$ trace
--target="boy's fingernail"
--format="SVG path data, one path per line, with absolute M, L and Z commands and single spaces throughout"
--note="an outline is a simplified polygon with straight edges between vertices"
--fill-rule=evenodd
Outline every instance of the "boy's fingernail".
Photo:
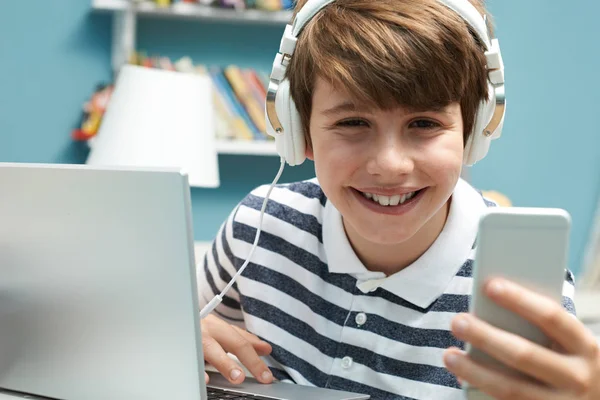
M 235 369 L 231 371 L 230 376 L 232 380 L 236 380 L 241 376 L 242 372 L 240 370 L 236 369 Z
M 488 289 L 490 294 L 494 296 L 497 296 L 502 294 L 502 293 L 505 289 L 505 285 L 501 282 L 497 280 L 491 282 Z
M 464 333 L 468 330 L 469 324 L 465 317 L 460 317 L 455 320 L 453 325 L 454 329 L 457 333 Z
M 457 365 L 459 361 L 459 357 L 455 354 L 451 353 L 452 354 L 448 354 L 445 359 L 447 365 L 451 367 L 453 367 Z
M 269 371 L 267 370 L 263 372 L 261 376 L 264 381 L 268 381 L 271 380 L 272 376 L 272 373 Z

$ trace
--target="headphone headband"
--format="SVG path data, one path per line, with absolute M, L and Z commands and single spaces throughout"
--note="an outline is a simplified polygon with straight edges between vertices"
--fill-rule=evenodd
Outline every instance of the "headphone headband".
M 486 21 L 475 7 L 467 0 L 438 0 L 438 2 L 446 6 L 464 19 L 474 31 L 487 50 L 491 48 L 491 37 Z M 308 22 L 323 8 L 336 0 L 308 0 L 302 8 L 297 14 L 292 25 L 292 34 L 296 39 Z
M 323 8 L 336 0 L 308 0 L 301 10 L 297 13 L 296 17 L 293 22 L 293 36 L 297 38 L 307 23 Z

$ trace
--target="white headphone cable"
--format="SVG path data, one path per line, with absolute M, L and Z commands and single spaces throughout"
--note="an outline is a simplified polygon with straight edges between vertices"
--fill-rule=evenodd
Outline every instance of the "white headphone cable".
M 285 165 L 285 160 L 282 156 L 280 159 L 281 164 L 279 170 L 274 180 L 271 184 L 265 197 L 261 209 L 259 223 L 253 245 L 247 258 L 244 263 L 221 293 L 215 296 L 200 312 L 200 319 L 204 318 L 214 310 L 221 302 L 223 297 L 248 265 L 257 246 L 261 231 L 263 219 L 267 203 L 269 199 L 272 190 L 282 175 Z

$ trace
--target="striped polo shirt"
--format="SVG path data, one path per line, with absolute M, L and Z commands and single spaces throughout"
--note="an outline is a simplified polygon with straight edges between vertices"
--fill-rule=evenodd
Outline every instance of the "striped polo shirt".
M 450 321 L 458 313 L 468 311 L 472 282 L 474 247 L 480 215 L 491 203 L 465 181 L 459 180 L 454 190 L 446 224 L 436 241 L 419 259 L 401 271 L 387 277 L 382 273 L 367 270 L 352 249 L 344 230 L 340 213 L 326 197 L 316 179 L 275 186 L 266 209 L 261 236 L 251 262 L 214 312 L 218 316 L 257 335 L 272 346 L 272 355 L 263 358 L 277 379 L 302 384 L 369 394 L 374 399 L 463 399 L 457 379 L 443 366 L 442 353 L 449 346 L 465 346 L 450 333 Z M 261 206 L 269 186 L 261 186 L 250 193 L 229 216 L 197 270 L 200 302 L 202 307 L 224 288 L 249 254 L 258 226 Z M 573 275 L 567 271 L 562 304 L 573 314 Z

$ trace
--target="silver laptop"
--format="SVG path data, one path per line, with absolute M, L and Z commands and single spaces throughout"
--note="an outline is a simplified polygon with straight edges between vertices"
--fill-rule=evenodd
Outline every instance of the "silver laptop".
M 189 187 L 186 175 L 178 170 L 168 170 L 91 168 L 83 165 L 0 164 L 0 371 L 0 398 L 24 397 L 69 400 L 135 400 L 172 399 L 183 400 L 232 399 L 237 390 L 240 399 L 315 399 L 326 400 L 365 399 L 369 396 L 282 383 L 263 385 L 250 380 L 242 386 L 233 386 L 213 374 L 208 396 L 204 381 L 204 364 L 200 336 Z M 219 394 L 222 389 L 228 390 L 227 395 Z

